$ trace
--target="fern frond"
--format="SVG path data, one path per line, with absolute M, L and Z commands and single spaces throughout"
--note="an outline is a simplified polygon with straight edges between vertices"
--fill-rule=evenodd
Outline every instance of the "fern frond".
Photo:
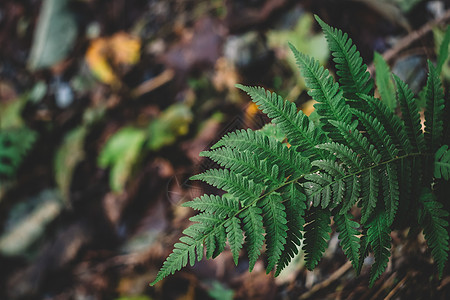
M 391 112 L 387 105 L 375 97 L 361 94 L 357 95 L 363 100 L 358 102 L 367 104 L 365 105 L 358 106 L 358 108 L 366 113 L 373 114 L 383 126 L 389 135 L 392 139 L 397 149 L 399 149 L 400 154 L 411 153 L 412 147 L 407 136 L 404 124 L 399 117 Z
M 255 182 L 251 180 L 246 180 L 246 178 L 238 174 L 234 174 L 227 169 L 211 169 L 200 174 L 192 176 L 190 180 L 200 180 L 205 182 L 213 186 L 224 190 L 240 200 L 243 205 L 247 205 L 251 201 L 258 198 L 261 194 L 264 189 L 262 185 Z
M 312 208 L 307 212 L 305 220 L 306 222 L 305 228 L 304 241 L 303 251 L 305 252 L 305 256 L 306 266 L 309 270 L 313 270 L 320 260 L 327 246 L 327 243 L 330 238 L 331 227 L 329 226 L 330 222 L 330 217 L 331 215 L 329 209 Z
M 310 163 L 308 159 L 304 157 L 298 152 L 290 150 L 286 145 L 279 142 L 275 139 L 267 136 L 264 133 L 249 129 L 245 130 L 240 130 L 226 134 L 221 140 L 211 147 L 212 150 L 221 147 L 226 147 L 236 149 L 241 152 L 247 150 L 253 152 L 261 160 L 267 160 L 279 166 L 280 170 L 285 170 L 285 172 L 291 174 L 295 177 L 298 177 L 309 171 L 310 167 Z
M 361 190 L 361 184 L 359 178 L 355 175 L 348 177 L 345 180 L 346 191 L 346 195 L 344 200 L 342 204 L 342 207 L 339 213 L 342 214 L 348 212 L 351 208 L 358 201 Z
M 327 208 L 331 201 L 333 208 L 343 201 L 345 193 L 345 182 L 343 178 L 345 175 L 345 170 L 338 162 L 331 160 L 317 160 L 312 162 L 312 166 L 318 167 L 321 171 L 316 173 L 305 175 L 305 179 L 311 181 L 304 184 L 306 194 L 307 194 L 314 206 L 321 204 L 322 208 Z
M 405 124 L 407 135 L 412 146 L 414 151 L 418 151 L 421 152 L 425 150 L 425 145 L 422 130 L 418 108 L 413 93 L 406 83 L 405 83 L 397 76 L 394 73 L 393 76 L 397 86 L 398 99 L 402 113 L 402 118 Z
M 228 194 L 222 196 L 212 195 L 206 195 L 198 197 L 191 201 L 186 202 L 181 205 L 184 207 L 190 207 L 190 208 L 211 214 L 215 214 L 216 216 L 223 217 L 232 216 L 238 212 L 239 208 L 239 203 L 238 199 Z
M 448 223 L 445 219 L 449 216 L 449 213 L 443 209 L 443 205 L 435 200 L 433 194 L 428 190 L 424 190 L 420 198 L 420 201 L 423 206 L 423 210 L 419 210 L 419 223 L 423 228 L 424 235 L 428 245 L 431 249 L 433 257 L 438 267 L 439 278 L 441 278 L 445 264 L 448 259 L 449 243 Z
M 344 253 L 351 262 L 356 271 L 359 267 L 359 254 L 360 242 L 358 236 L 360 233 L 357 229 L 359 226 L 359 224 L 353 220 L 352 214 L 344 213 L 346 214 L 336 214 L 334 217 L 334 221 L 336 225 L 336 230 L 339 234 L 340 244 L 344 252 Z
M 263 221 L 266 232 L 266 242 L 267 250 L 266 250 L 268 262 L 266 270 L 267 274 L 276 266 L 282 254 L 286 240 L 288 227 L 287 226 L 286 214 L 284 205 L 282 203 L 283 200 L 280 194 L 274 193 L 260 200 L 257 204 L 263 211 Z
M 358 99 L 357 93 L 366 94 L 370 94 L 373 87 L 373 83 L 367 70 L 367 66 L 364 64 L 359 52 L 353 44 L 352 39 L 348 37 L 347 33 L 344 33 L 340 30 L 332 27 L 325 23 L 316 14 L 315 18 L 322 28 L 327 40 L 330 49 L 333 56 L 333 60 L 336 64 L 337 74 L 339 77 L 339 82 L 344 94 L 345 98 L 354 100 Z
M 191 230 L 188 228 L 182 233 L 187 234 L 180 238 L 180 242 L 176 243 L 174 246 L 173 252 L 170 254 L 163 264 L 155 279 L 151 284 L 152 285 L 161 280 L 167 276 L 172 274 L 184 267 L 189 263 L 192 267 L 196 261 L 200 261 L 203 256 L 203 240 L 204 238 L 201 232 L 195 230 Z
M 235 173 L 243 176 L 247 176 L 248 178 L 257 182 L 261 182 L 270 185 L 277 185 L 284 181 L 285 177 L 279 170 L 278 164 L 271 164 L 266 160 L 261 160 L 251 152 L 247 150 L 243 151 L 238 151 L 235 149 L 224 147 L 210 151 L 204 151 L 200 153 L 200 156 L 210 158 L 221 166 L 229 169 Z
M 351 169 L 358 170 L 362 169 L 362 161 L 359 155 L 351 149 L 345 145 L 333 142 L 322 144 L 315 146 L 318 148 L 326 150 L 338 158 L 347 166 Z
M 369 286 L 372 287 L 375 282 L 378 278 L 384 271 L 386 267 L 389 260 L 390 254 L 391 241 L 390 234 L 391 230 L 387 222 L 387 216 L 384 212 L 380 210 L 375 215 L 371 221 L 368 225 L 367 234 L 367 242 L 371 245 L 374 255 L 375 261 L 371 268 Z
M 335 126 L 344 138 L 350 148 L 361 156 L 363 162 L 368 163 L 373 163 L 377 164 L 381 161 L 381 156 L 378 152 L 374 145 L 370 144 L 367 138 L 362 135 L 358 130 L 352 126 L 341 121 L 333 121 L 335 120 L 329 122 L 334 126 Z
M 363 125 L 366 129 L 369 137 L 374 145 L 377 145 L 377 149 L 381 149 L 380 152 L 384 160 L 393 159 L 398 154 L 398 150 L 393 143 L 390 137 L 386 131 L 383 125 L 375 118 L 365 113 L 355 109 L 352 110 L 353 113 Z
M 439 148 L 436 152 L 435 156 L 434 177 L 438 179 L 442 178 L 446 180 L 450 180 L 450 150 L 448 150 L 448 145 L 443 145 L 443 146 Z
M 261 111 L 271 118 L 273 123 L 277 124 L 284 133 L 288 140 L 289 144 L 293 147 L 297 147 L 299 152 L 306 157 L 320 157 L 325 158 L 323 154 L 314 147 L 317 144 L 325 142 L 326 136 L 323 131 L 312 122 L 309 119 L 301 110 L 297 112 L 297 108 L 294 103 L 284 100 L 281 96 L 266 90 L 261 87 L 249 87 L 237 84 L 236 87 L 246 92 L 258 106 Z
M 443 121 L 443 114 L 445 105 L 444 94 L 442 87 L 442 83 L 440 79 L 439 74 L 436 69 L 430 61 L 428 61 L 429 72 L 426 87 L 426 98 L 425 121 L 425 140 L 427 145 L 428 151 L 435 152 L 441 144 L 441 140 L 444 126 Z
M 235 265 L 239 264 L 238 263 L 239 254 L 243 244 L 243 232 L 240 225 L 240 221 L 241 220 L 236 217 L 232 217 L 225 222 L 224 226 L 226 230 L 227 234 L 227 238 L 230 246 L 231 251 Z
M 281 195 L 284 200 L 283 204 L 285 208 L 288 229 L 286 240 L 283 251 L 277 265 L 275 276 L 278 276 L 280 273 L 298 253 L 298 247 L 301 244 L 303 227 L 305 223 L 304 216 L 306 209 L 306 197 L 299 189 L 298 184 L 294 183 L 291 183 L 283 189 L 283 193 Z
M 242 220 L 243 226 L 245 233 L 245 243 L 249 258 L 249 271 L 251 272 L 258 258 L 261 253 L 262 247 L 264 244 L 264 237 L 265 231 L 263 225 L 262 211 L 259 207 L 255 206 L 251 206 L 247 209 L 242 211 L 239 216 Z
M 305 175 L 305 179 L 310 181 L 303 184 L 303 186 L 308 197 L 310 203 L 315 207 L 321 205 L 322 208 L 326 208 L 330 204 L 332 193 L 331 186 L 333 182 L 333 178 L 329 174 L 320 172 Z
M 352 116 L 350 112 L 349 107 L 346 103 L 342 93 L 339 89 L 339 85 L 334 80 L 327 69 L 320 65 L 318 61 L 300 52 L 291 44 L 289 45 L 294 54 L 296 61 L 305 80 L 306 85 L 309 89 L 308 94 L 317 102 L 314 106 L 318 115 L 321 117 L 321 121 L 323 124 L 323 129 L 329 133 L 335 132 L 334 128 L 328 124 L 330 120 L 339 120 L 345 123 L 350 123 Z

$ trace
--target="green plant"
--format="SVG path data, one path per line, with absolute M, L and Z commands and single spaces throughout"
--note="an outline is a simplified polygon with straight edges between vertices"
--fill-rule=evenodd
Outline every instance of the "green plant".
M 32 146 L 36 138 L 36 133 L 26 127 L 11 129 L 1 129 L 0 132 L 0 188 L 3 182 L 13 178 L 24 157 L 28 152 Z
M 441 277 L 448 254 L 447 214 L 435 192 L 443 183 L 441 178 L 448 180 L 450 169 L 450 154 L 448 150 L 449 132 L 444 132 L 443 120 L 444 94 L 438 71 L 430 61 L 426 87 L 425 130 L 421 126 L 419 111 L 413 93 L 401 79 L 390 73 L 387 65 L 378 63 L 377 74 L 378 82 L 395 82 L 396 98 L 380 90 L 381 100 L 373 96 L 373 82 L 356 48 L 347 34 L 331 27 L 316 17 L 324 32 L 336 64 L 338 82 L 315 60 L 291 47 L 312 98 L 319 102 L 314 105 L 320 120 L 315 124 L 292 103 L 275 94 L 258 87 L 237 86 L 248 94 L 258 106 L 285 135 L 288 143 L 282 143 L 258 131 L 242 130 L 226 134 L 211 150 L 199 154 L 218 163 L 224 169 L 211 169 L 192 177 L 224 190 L 224 196 L 205 195 L 183 204 L 201 212 L 189 220 L 195 222 L 183 232 L 183 236 L 163 265 L 153 284 L 187 265 L 202 259 L 206 247 L 206 258 L 215 257 L 225 249 L 227 239 L 236 264 L 242 247 L 246 245 L 250 272 L 266 243 L 267 272 L 274 270 L 277 276 L 298 252 L 298 248 L 302 243 L 307 269 L 314 269 L 325 251 L 331 230 L 330 223 L 332 216 L 344 252 L 359 274 L 365 256 L 372 252 L 376 260 L 371 268 L 370 285 L 385 271 L 390 255 L 390 234 L 393 229 L 409 227 L 422 228 Z M 397 101 L 401 111 L 401 118 L 392 112 L 393 101 Z M 360 208 L 360 214 L 351 215 L 355 206 Z M 444 61 L 449 51 L 441 51 L 445 56 Z

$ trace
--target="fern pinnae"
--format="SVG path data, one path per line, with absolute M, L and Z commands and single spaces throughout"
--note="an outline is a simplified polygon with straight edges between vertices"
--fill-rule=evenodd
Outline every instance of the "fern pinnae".
M 439 277 L 440 279 L 442 277 L 444 266 L 448 258 L 449 244 L 449 234 L 447 229 L 449 224 L 446 220 L 450 214 L 443 209 L 443 205 L 434 199 L 434 197 L 431 191 L 425 189 L 422 193 L 420 200 L 423 206 L 423 210 L 419 213 L 419 223 L 423 228 L 424 235 L 428 245 L 431 249 L 433 257 L 438 267 Z
M 254 131 L 250 129 L 245 130 L 240 130 L 226 134 L 221 140 L 211 147 L 212 150 L 222 147 L 232 148 L 242 152 L 247 150 L 253 152 L 254 155 L 258 156 L 260 160 L 268 160 L 277 165 L 287 173 L 291 174 L 296 178 L 309 171 L 309 159 L 305 158 L 298 152 L 290 150 L 286 145 L 279 142 L 274 138 L 270 138 L 260 131 Z
M 362 159 L 366 163 L 371 163 L 378 164 L 381 160 L 381 156 L 373 145 L 369 143 L 368 139 L 361 134 L 360 132 L 350 125 L 345 123 L 341 121 L 330 121 L 331 124 L 336 127 L 341 134 L 344 138 L 349 146 L 356 152 L 361 155 Z
M 262 247 L 264 244 L 264 237 L 265 231 L 263 225 L 262 210 L 254 204 L 247 209 L 242 211 L 239 216 L 242 220 L 243 227 L 245 234 L 245 243 L 249 258 L 249 271 L 251 272 L 257 260 L 260 255 Z
M 362 63 L 362 59 L 351 39 L 347 34 L 338 29 L 332 27 L 325 23 L 315 14 L 315 18 L 322 28 L 327 40 L 330 49 L 334 58 L 333 60 L 336 64 L 337 73 L 341 87 L 344 93 L 345 98 L 354 100 L 358 98 L 357 93 L 366 94 L 370 94 L 373 87 L 373 82 L 368 71 L 366 65 Z
M 357 229 L 359 226 L 359 224 L 353 220 L 353 216 L 350 213 L 340 214 L 339 213 L 334 215 L 334 221 L 336 225 L 336 230 L 339 234 L 339 238 L 341 247 L 343 249 L 344 253 L 351 262 L 356 271 L 359 267 L 358 265 L 359 261 L 359 252 L 360 244 L 358 236 L 360 233 Z
M 391 231 L 387 221 L 388 218 L 382 210 L 378 210 L 368 225 L 367 234 L 367 241 L 371 246 L 375 257 L 375 261 L 371 268 L 369 286 L 372 287 L 375 282 L 378 278 L 384 271 L 386 267 L 389 260 L 390 254 L 391 242 L 390 233 Z
M 362 186 L 362 190 L 361 205 L 362 209 L 361 214 L 361 223 L 364 224 L 369 220 L 377 204 L 379 191 L 379 184 L 380 178 L 378 168 L 371 168 L 363 173 L 361 177 Z
M 308 94 L 317 102 L 314 106 L 317 112 L 321 117 L 321 121 L 324 122 L 323 129 L 329 133 L 335 130 L 327 124 L 329 120 L 340 120 L 346 123 L 350 123 L 352 116 L 349 110 L 349 106 L 346 104 L 342 93 L 339 89 L 339 85 L 334 80 L 327 69 L 320 65 L 318 61 L 306 55 L 301 53 L 291 44 L 288 44 L 293 52 L 302 74 L 305 79 L 306 85 L 309 89 Z
M 354 115 L 358 118 L 366 129 L 368 133 L 369 138 L 372 140 L 372 144 L 379 146 L 377 149 L 381 149 L 380 152 L 384 160 L 392 159 L 397 156 L 398 152 L 397 148 L 394 145 L 390 137 L 381 123 L 376 119 L 365 113 L 355 109 L 352 110 Z
M 313 156 L 325 157 L 321 152 L 314 148 L 314 146 L 325 141 L 326 137 L 324 133 L 312 123 L 309 119 L 301 110 L 297 112 L 297 108 L 295 104 L 284 99 L 275 93 L 266 90 L 261 87 L 249 87 L 237 84 L 236 87 L 246 92 L 251 97 L 253 101 L 260 109 L 264 113 L 276 124 L 281 128 L 287 138 L 290 145 L 294 147 L 298 147 L 300 152 L 306 157 Z
M 274 269 L 280 258 L 284 249 L 284 246 L 286 242 L 287 232 L 288 228 L 286 224 L 287 222 L 285 208 L 281 202 L 283 200 L 279 193 L 273 193 L 266 197 L 260 200 L 257 204 L 263 211 L 263 221 L 266 232 L 266 244 L 267 248 L 266 252 L 268 257 L 268 264 L 266 270 L 267 274 L 273 269 Z
M 227 194 L 222 196 L 212 195 L 206 195 L 198 197 L 191 201 L 186 202 L 181 205 L 184 207 L 190 207 L 190 208 L 211 214 L 214 214 L 221 217 L 231 216 L 235 214 L 239 209 L 239 203 L 238 199 Z
M 436 69 L 430 61 L 428 61 L 429 70 L 426 87 L 426 99 L 425 120 L 425 139 L 428 151 L 435 152 L 441 143 L 441 140 L 444 126 L 443 121 L 443 114 L 445 105 L 444 94 L 439 74 Z
M 389 163 L 384 165 L 383 169 L 383 173 L 381 177 L 383 185 L 383 192 L 385 207 L 387 215 L 388 227 L 392 224 L 394 220 L 398 206 L 399 198 L 399 188 L 397 171 L 395 163 Z
M 204 151 L 200 153 L 200 156 L 210 158 L 221 166 L 229 169 L 237 174 L 240 174 L 258 182 L 263 182 L 272 185 L 280 184 L 284 180 L 284 176 L 278 172 L 272 172 L 273 168 L 278 167 L 275 163 L 270 166 L 267 160 L 261 160 L 251 152 L 247 150 L 243 151 L 236 151 L 235 149 L 224 147 L 209 151 Z
M 435 154 L 434 171 L 434 177 L 438 179 L 442 178 L 446 180 L 450 180 L 450 151 L 448 145 L 444 145 L 438 149 Z
M 239 199 L 245 205 L 252 201 L 254 199 L 259 197 L 264 189 L 262 185 L 255 182 L 251 180 L 249 181 L 244 177 L 238 174 L 234 174 L 227 169 L 211 169 L 200 174 L 192 176 L 190 180 L 200 180 L 220 189 L 222 189 Z
M 305 223 L 304 216 L 306 209 L 306 196 L 301 192 L 297 183 L 292 183 L 283 188 L 281 196 L 284 199 L 283 204 L 285 208 L 288 229 L 287 233 L 286 242 L 284 246 L 284 250 L 281 255 L 276 268 L 275 276 L 278 276 L 280 273 L 298 253 L 298 248 L 301 244 L 303 227 Z
M 358 109 L 364 107 L 363 111 L 366 113 L 372 113 L 384 127 L 390 137 L 401 155 L 412 152 L 412 147 L 407 136 L 404 124 L 399 117 L 391 112 L 385 103 L 378 99 L 372 96 L 362 94 L 358 94 L 358 95 L 362 101 L 358 103 L 365 103 L 365 105 L 361 105 Z
M 227 238 L 230 246 L 231 251 L 235 265 L 239 264 L 238 263 L 239 254 L 243 244 L 243 232 L 241 228 L 240 221 L 241 220 L 236 217 L 232 217 L 226 221 L 224 225 L 226 229 L 227 234 Z
M 402 113 L 402 118 L 405 124 L 407 135 L 410 141 L 413 146 L 413 151 L 422 152 L 425 150 L 425 146 L 418 108 L 414 97 L 413 93 L 406 83 L 405 83 L 397 76 L 394 73 L 393 76 L 397 86 L 398 101 L 399 101 Z
M 327 243 L 330 238 L 330 234 L 331 230 L 330 226 L 330 218 L 331 214 L 328 209 L 310 208 L 306 215 L 305 220 L 306 221 L 304 239 L 303 251 L 305 252 L 305 256 L 306 266 L 309 270 L 313 270 L 320 260 L 325 250 Z

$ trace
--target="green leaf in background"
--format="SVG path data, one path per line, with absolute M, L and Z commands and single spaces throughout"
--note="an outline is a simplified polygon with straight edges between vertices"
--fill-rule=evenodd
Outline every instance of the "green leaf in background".
M 7 180 L 12 178 L 15 174 L 24 156 L 32 146 L 36 138 L 36 133 L 33 131 L 25 127 L 21 128 L 15 129 L 2 129 L 0 132 L 0 187 L 5 179 Z
M 377 52 L 375 52 L 374 57 L 374 62 L 376 73 L 376 84 L 382 101 L 389 107 L 391 111 L 394 111 L 397 106 L 397 101 L 395 95 L 395 88 L 393 80 L 391 75 L 391 71 L 388 65 L 381 55 Z
M 157 150 L 164 146 L 172 144 L 176 139 L 179 136 L 185 135 L 188 131 L 189 125 L 192 121 L 193 117 L 191 110 L 186 104 L 179 103 L 172 105 L 163 112 L 161 114 L 158 119 L 153 120 L 150 124 L 148 129 L 149 131 L 149 139 L 147 145 L 150 150 Z
M 140 155 L 146 136 L 144 130 L 131 127 L 124 127 L 109 138 L 101 152 L 98 159 L 98 165 L 103 168 L 111 167 L 110 174 L 110 184 L 111 188 L 114 192 L 118 192 L 122 191 Z
M 449 46 L 450 40 L 450 26 L 447 26 L 446 31 L 442 31 L 438 28 L 433 28 L 433 33 L 435 42 L 436 52 L 438 55 L 437 66 L 436 68 L 438 73 L 442 73 L 444 77 L 448 80 L 450 80 L 450 66 L 448 63 L 448 59 L 450 52 Z
M 319 60 L 320 64 L 326 64 L 329 56 L 329 52 L 327 43 L 323 33 L 314 34 L 312 29 L 314 21 L 313 15 L 304 13 L 299 19 L 295 27 L 291 30 L 283 30 L 279 31 L 273 30 L 268 33 L 268 42 L 271 47 L 283 47 L 288 51 L 288 41 L 297 48 L 301 52 L 311 56 Z M 305 89 L 305 85 L 303 77 L 301 77 L 297 67 L 295 59 L 292 55 L 288 55 L 286 58 L 290 66 L 297 78 L 301 89 Z
M 212 286 L 208 293 L 210 297 L 216 300 L 232 300 L 234 296 L 234 294 L 233 290 L 225 287 L 219 282 L 217 281 L 212 281 Z
M 70 185 L 72 181 L 72 177 L 74 170 L 78 163 L 84 159 L 85 155 L 83 148 L 85 136 L 87 132 L 86 127 L 81 126 L 74 129 L 67 134 L 58 149 L 55 158 L 54 163 L 55 179 L 58 186 L 65 201 L 68 202 L 69 199 Z
M 66 58 L 73 46 L 77 35 L 77 23 L 74 14 L 70 11 L 69 6 L 70 0 L 44 0 L 40 12 L 37 25 L 35 30 L 31 52 L 28 63 L 29 69 L 34 70 L 49 67 Z
M 36 240 L 37 241 L 45 232 L 46 226 L 58 216 L 63 207 L 59 194 L 53 190 L 44 190 L 38 195 L 18 203 L 12 208 L 6 221 L 4 233 L 0 237 L 0 253 L 9 256 L 25 255 Z

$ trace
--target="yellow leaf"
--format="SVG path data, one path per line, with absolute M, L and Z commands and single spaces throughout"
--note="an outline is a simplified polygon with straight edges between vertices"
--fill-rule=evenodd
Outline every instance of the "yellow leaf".
M 86 58 L 87 63 L 94 74 L 96 76 L 103 82 L 115 86 L 120 85 L 120 80 L 118 74 L 114 71 L 119 66 L 130 66 L 136 64 L 140 58 L 140 51 L 141 43 L 139 38 L 130 35 L 124 32 L 119 32 L 108 38 L 98 38 L 92 41 L 90 46 L 87 51 Z

